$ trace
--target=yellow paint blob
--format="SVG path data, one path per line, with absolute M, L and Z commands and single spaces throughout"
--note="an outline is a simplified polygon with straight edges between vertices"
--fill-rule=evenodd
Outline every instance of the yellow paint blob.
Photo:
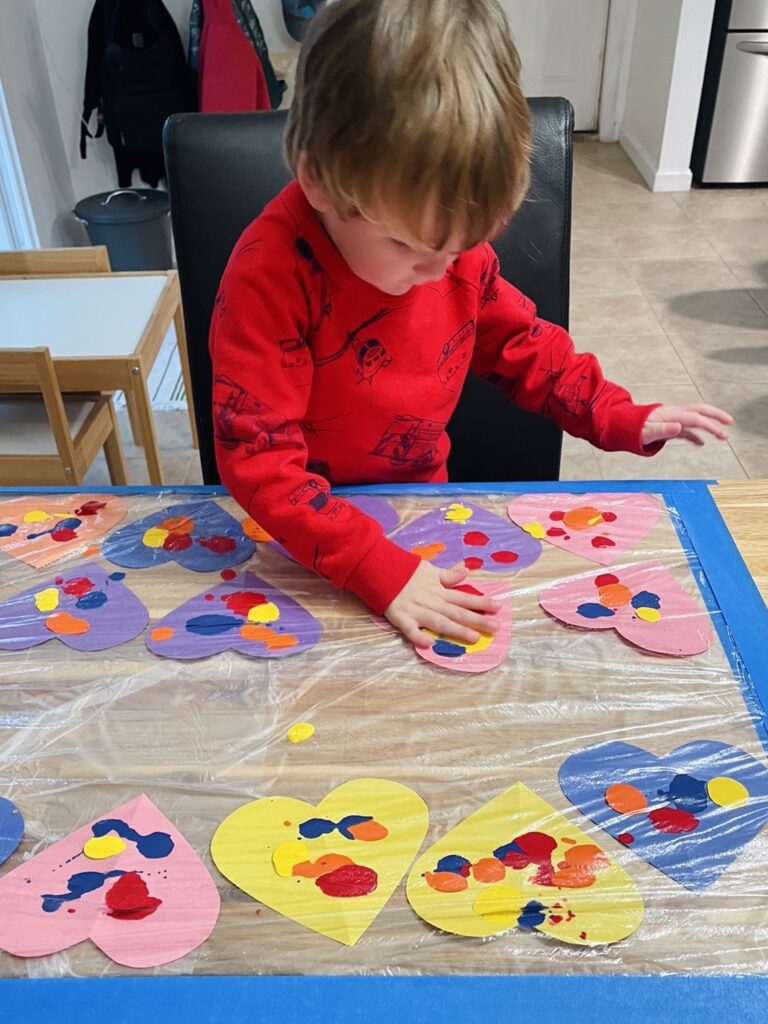
M 660 610 L 652 608 L 639 608 L 635 610 L 636 616 L 643 621 L 652 622 L 658 622 L 661 618 L 661 614 Z
M 49 514 L 40 510 L 32 510 L 25 514 L 23 518 L 25 523 L 38 523 L 43 522 L 51 518 Z
M 152 527 L 147 530 L 143 536 L 142 541 L 144 545 L 150 548 L 158 548 L 162 547 L 168 535 L 168 531 L 158 527 Z
M 481 651 L 487 648 L 491 643 L 493 639 L 492 635 L 485 634 L 481 634 L 479 640 L 472 644 L 469 644 L 465 641 L 456 639 L 445 635 L 436 633 L 428 628 L 422 631 L 436 640 L 443 640 L 449 643 L 466 648 L 466 653 L 473 653 Z
M 473 510 L 462 504 L 458 503 L 452 503 L 446 511 L 444 517 L 446 521 L 464 524 L 473 516 Z
M 109 858 L 118 854 L 126 848 L 127 844 L 122 838 L 116 835 L 108 834 L 102 837 L 94 837 L 88 840 L 83 847 L 83 852 L 88 859 L 100 860 Z
M 277 874 L 282 877 L 292 877 L 294 866 L 306 862 L 310 854 L 307 845 L 300 841 L 290 841 L 277 846 L 272 855 L 272 863 Z
M 287 731 L 286 737 L 290 742 L 295 744 L 300 743 L 312 737 L 315 732 L 315 727 L 310 723 L 306 722 L 302 722 L 293 725 Z
M 547 535 L 544 526 L 538 521 L 533 521 L 522 526 L 522 529 L 532 537 L 535 539 L 542 539 Z
M 723 807 L 734 806 L 746 802 L 750 795 L 748 789 L 738 780 L 727 777 L 717 777 L 710 780 L 707 784 L 707 793 L 710 799 L 718 805 Z
M 473 903 L 472 909 L 498 928 L 515 926 L 526 902 L 520 891 L 510 885 L 496 885 L 479 893 Z
M 43 590 L 35 594 L 35 604 L 38 611 L 43 612 L 47 612 L 55 610 L 58 606 L 59 602 L 59 590 L 55 587 L 50 587 Z
M 248 621 L 258 623 L 266 623 L 275 621 L 280 617 L 280 612 L 277 606 L 272 602 L 267 602 L 257 605 L 251 608 L 248 613 Z

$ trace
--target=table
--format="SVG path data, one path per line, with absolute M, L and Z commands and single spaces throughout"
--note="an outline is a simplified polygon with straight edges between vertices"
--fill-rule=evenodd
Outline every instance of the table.
M 768 601 L 768 480 L 737 480 L 721 482 L 711 488 L 714 499 L 764 600 Z
M 193 445 L 198 446 L 185 333 L 177 271 L 160 272 L 128 272 L 107 274 L 0 278 L 0 349 L 46 346 L 50 351 L 62 392 L 124 391 L 135 440 L 144 446 L 150 484 L 161 485 L 163 481 L 157 440 L 147 384 L 148 377 L 170 324 L 174 323 L 188 406 Z
M 537 612 L 537 590 L 554 573 L 584 570 L 574 555 L 553 558 L 551 549 L 514 581 L 516 627 L 522 642 L 506 678 L 456 681 L 402 659 L 398 639 L 381 632 L 348 594 L 329 598 L 326 584 L 266 549 L 255 555 L 254 570 L 290 593 L 324 622 L 324 660 L 307 664 L 297 656 L 276 666 L 227 658 L 173 666 L 149 662 L 140 644 L 109 652 L 93 663 L 58 652 L 54 684 L 31 673 L 31 651 L 9 666 L 1 696 L 6 721 L 0 720 L 0 784 L 17 774 L 26 780 L 36 843 L 69 830 L 65 794 L 85 820 L 145 787 L 201 853 L 221 816 L 251 797 L 281 792 L 314 800 L 345 778 L 367 774 L 406 781 L 422 792 L 434 816 L 429 841 L 478 805 L 478 796 L 520 778 L 562 810 L 555 773 L 565 751 L 617 735 L 660 751 L 707 734 L 740 746 L 766 761 L 768 676 L 766 612 L 704 482 L 652 481 L 591 483 L 362 488 L 394 499 L 405 515 L 454 497 L 503 511 L 512 490 L 639 490 L 662 495 L 672 513 L 637 550 L 638 557 L 656 557 L 698 583 L 722 642 L 694 660 L 642 658 L 614 643 L 608 664 L 600 666 L 593 644 L 570 637 L 567 662 L 557 625 Z M 506 1005 L 519 1017 L 541 1016 L 542 1007 L 568 1007 L 571 1021 L 719 1020 L 724 1001 L 741 1024 L 763 1019 L 768 980 L 761 976 L 768 953 L 764 924 L 768 907 L 768 830 L 764 830 L 749 856 L 716 890 L 693 899 L 625 850 L 622 862 L 644 891 L 648 923 L 625 943 L 593 955 L 525 939 L 478 944 L 437 934 L 413 921 L 400 887 L 360 946 L 345 950 L 268 913 L 256 919 L 252 903 L 226 887 L 221 922 L 188 969 L 205 971 L 209 977 L 115 977 L 0 983 L 0 1001 L 12 1016 L 81 1020 L 108 1003 L 115 1024 L 149 1014 L 197 1020 L 260 1021 L 353 1018 L 377 1021 L 433 1022 L 435 1004 L 446 1021 L 482 1024 Z M 712 486 L 712 495 L 735 520 L 743 553 L 759 570 L 768 481 Z M 159 587 L 153 570 L 134 572 L 130 583 L 156 619 L 210 583 L 190 581 L 190 574 L 171 566 Z M 145 512 L 162 502 L 211 495 L 231 511 L 234 505 L 221 488 L 177 488 L 165 491 L 133 489 Z M 283 739 L 287 724 L 307 718 L 319 727 L 317 745 L 292 747 Z M 103 973 L 99 957 L 87 947 L 69 955 L 75 974 Z M 371 971 L 376 975 L 424 970 L 424 977 L 327 977 Z M 305 970 L 321 976 L 277 977 Z M 274 976 L 248 976 L 259 969 Z

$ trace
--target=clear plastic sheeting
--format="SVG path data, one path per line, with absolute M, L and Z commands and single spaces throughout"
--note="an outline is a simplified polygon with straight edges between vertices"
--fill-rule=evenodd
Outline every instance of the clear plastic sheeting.
M 519 572 L 477 576 L 507 583 L 513 619 L 510 653 L 500 667 L 478 675 L 448 671 L 421 660 L 400 636 L 381 628 L 362 605 L 262 543 L 245 567 L 295 599 L 322 624 L 318 644 L 296 655 L 267 659 L 226 652 L 200 661 L 176 661 L 149 652 L 145 633 L 111 650 L 78 654 L 55 639 L 27 650 L 0 652 L 0 796 L 13 800 L 25 817 L 25 838 L 0 875 L 80 826 L 144 792 L 185 836 L 215 878 L 222 898 L 222 912 L 210 938 L 185 958 L 150 972 L 132 972 L 109 960 L 88 941 L 47 958 L 23 959 L 0 953 L 0 974 L 15 977 L 97 976 L 121 974 L 397 974 L 764 973 L 768 967 L 768 829 L 760 833 L 709 888 L 699 893 L 686 889 L 592 823 L 565 798 L 557 779 L 564 760 L 592 745 L 619 740 L 660 755 L 702 739 L 735 745 L 764 764 L 766 755 L 718 631 L 708 652 L 683 659 L 646 654 L 611 632 L 570 629 L 541 611 L 537 596 L 543 587 L 594 567 L 578 556 L 546 545 L 539 559 Z M 364 776 L 404 783 L 426 801 L 431 819 L 422 851 L 498 794 L 520 781 L 611 855 L 636 883 L 646 908 L 636 932 L 614 945 L 576 946 L 518 927 L 488 940 L 445 934 L 416 916 L 405 898 L 405 878 L 361 939 L 350 948 L 308 930 L 256 902 L 221 876 L 210 858 L 210 842 L 218 826 L 236 807 L 261 796 L 288 796 L 315 804 L 338 785 Z M 150 625 L 222 578 L 217 572 L 201 573 L 170 564 L 148 569 L 125 569 L 125 584 L 149 609 Z M 618 565 L 655 561 L 666 567 L 704 605 L 672 517 L 666 510 L 652 531 Z M 89 560 L 109 573 L 119 568 L 93 553 L 71 556 L 40 570 L 0 555 L 0 601 Z M 408 495 L 391 497 L 402 522 L 467 495 Z M 125 524 L 191 496 L 167 492 L 129 496 Z M 471 495 L 472 502 L 505 517 L 511 494 Z M 316 733 L 303 743 L 288 742 L 287 730 L 300 721 L 313 724 Z M 243 519 L 231 498 L 216 497 L 222 507 Z

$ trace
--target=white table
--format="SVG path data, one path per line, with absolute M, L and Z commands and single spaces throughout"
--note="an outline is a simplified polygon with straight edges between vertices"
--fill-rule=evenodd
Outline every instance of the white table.
M 170 323 L 174 322 L 187 399 L 194 447 L 197 441 L 189 366 L 177 271 L 0 278 L 0 349 L 46 346 L 50 351 L 62 392 L 124 391 L 135 439 L 144 446 L 150 484 L 163 484 L 156 433 L 146 382 Z

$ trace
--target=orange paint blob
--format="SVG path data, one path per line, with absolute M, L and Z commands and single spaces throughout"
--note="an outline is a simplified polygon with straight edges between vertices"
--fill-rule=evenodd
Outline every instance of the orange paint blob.
M 457 892 L 465 890 L 468 886 L 467 878 L 453 872 L 425 872 L 424 877 L 428 885 L 436 891 L 445 892 Z
M 170 627 L 157 627 L 151 631 L 151 639 L 154 641 L 163 641 L 171 639 L 175 634 L 175 630 Z
M 243 639 L 263 642 L 267 643 L 274 635 L 273 631 L 268 627 L 257 623 L 246 623 L 241 626 L 240 630 L 240 634 Z
M 274 539 L 251 517 L 246 517 L 243 521 L 242 525 L 244 534 L 252 540 L 258 542 L 268 542 Z
M 347 830 L 356 840 L 369 841 L 375 841 L 383 839 L 389 834 L 387 828 L 375 820 L 371 820 L 347 826 Z
M 88 557 L 100 554 L 101 549 L 99 545 L 93 545 L 86 548 L 83 553 L 83 557 Z
M 563 517 L 563 523 L 570 530 L 577 531 L 589 528 L 597 525 L 603 522 L 603 514 L 596 508 L 589 506 L 584 506 L 566 511 Z
M 174 517 L 169 517 L 159 524 L 160 528 L 173 533 L 185 535 L 191 533 L 194 529 L 195 525 L 193 520 L 186 516 L 176 516 Z
M 275 633 L 272 637 L 266 641 L 267 649 L 285 649 L 295 646 L 300 642 L 295 635 Z
M 608 857 L 596 846 L 589 844 L 582 844 L 571 848 L 565 853 L 565 858 L 558 866 L 558 870 L 554 871 L 551 878 L 553 885 L 563 888 L 581 888 L 588 887 L 594 884 L 597 872 L 609 866 Z
M 432 559 L 445 550 L 445 544 L 438 542 L 434 542 L 426 545 L 418 545 L 411 548 L 411 552 L 417 555 L 421 558 L 428 561 Z
M 89 623 L 85 620 L 77 618 L 66 612 L 60 612 L 47 617 L 45 621 L 46 628 L 54 633 L 64 635 L 78 635 L 87 633 L 90 627 Z
M 599 588 L 598 592 L 600 602 L 603 606 L 611 608 L 619 608 L 629 603 L 633 595 L 631 590 L 626 586 L 619 583 L 607 585 Z
M 605 800 L 609 807 L 618 813 L 627 814 L 637 813 L 645 810 L 647 806 L 647 801 L 644 794 L 634 786 L 623 783 L 609 785 L 605 792 Z
M 318 878 L 341 867 L 355 864 L 352 860 L 346 856 L 330 853 L 320 857 L 315 861 L 305 861 L 293 866 L 292 872 L 294 876 L 310 878 Z
M 506 869 L 503 863 L 497 858 L 493 857 L 483 858 L 472 865 L 471 870 L 473 878 L 478 881 L 484 883 L 490 883 L 500 881 L 504 879 L 506 873 Z

